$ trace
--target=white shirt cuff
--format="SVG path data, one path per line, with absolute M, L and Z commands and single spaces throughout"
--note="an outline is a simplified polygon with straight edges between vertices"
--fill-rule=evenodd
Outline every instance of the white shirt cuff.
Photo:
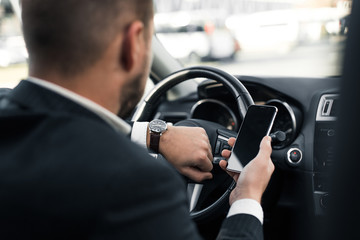
M 136 143 L 140 145 L 145 148 L 147 148 L 146 140 L 147 136 L 148 122 L 134 122 L 131 134 L 131 140 Z
M 231 205 L 231 206 L 227 216 L 228 217 L 238 214 L 247 214 L 252 215 L 259 219 L 262 225 L 263 223 L 263 211 L 261 206 L 256 200 L 250 199 L 241 199 L 236 201 Z

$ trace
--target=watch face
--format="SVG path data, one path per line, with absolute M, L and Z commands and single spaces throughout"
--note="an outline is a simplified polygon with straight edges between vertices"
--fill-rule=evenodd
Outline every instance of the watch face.
M 152 120 L 149 124 L 149 129 L 153 132 L 160 133 L 164 132 L 167 128 L 166 122 L 163 121 L 158 119 L 154 119 L 156 120 Z

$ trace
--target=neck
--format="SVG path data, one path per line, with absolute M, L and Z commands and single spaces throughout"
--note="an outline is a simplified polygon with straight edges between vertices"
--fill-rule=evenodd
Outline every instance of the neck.
M 55 84 L 67 89 L 80 95 L 100 105 L 115 114 L 119 113 L 120 107 L 120 101 L 116 101 L 118 100 L 120 91 L 114 83 L 114 81 L 109 74 L 103 73 L 92 68 L 93 69 L 73 76 L 63 76 L 55 71 L 29 71 L 29 75 Z

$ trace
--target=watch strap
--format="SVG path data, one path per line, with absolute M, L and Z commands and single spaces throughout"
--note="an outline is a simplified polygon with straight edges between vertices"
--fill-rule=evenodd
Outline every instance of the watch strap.
M 160 138 L 161 134 L 159 133 L 150 132 L 150 143 L 149 148 L 156 153 L 159 153 L 159 146 Z

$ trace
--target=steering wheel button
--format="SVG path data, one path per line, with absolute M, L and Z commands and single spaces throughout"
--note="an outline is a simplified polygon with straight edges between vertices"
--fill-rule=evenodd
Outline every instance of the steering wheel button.
M 220 157 L 214 157 L 213 162 L 213 164 L 219 164 L 220 161 L 224 159 Z
M 223 145 L 223 149 L 231 150 L 232 149 L 231 146 L 226 143 Z
M 221 145 L 221 141 L 219 140 L 217 140 L 215 150 L 215 154 L 219 154 L 220 153 Z

